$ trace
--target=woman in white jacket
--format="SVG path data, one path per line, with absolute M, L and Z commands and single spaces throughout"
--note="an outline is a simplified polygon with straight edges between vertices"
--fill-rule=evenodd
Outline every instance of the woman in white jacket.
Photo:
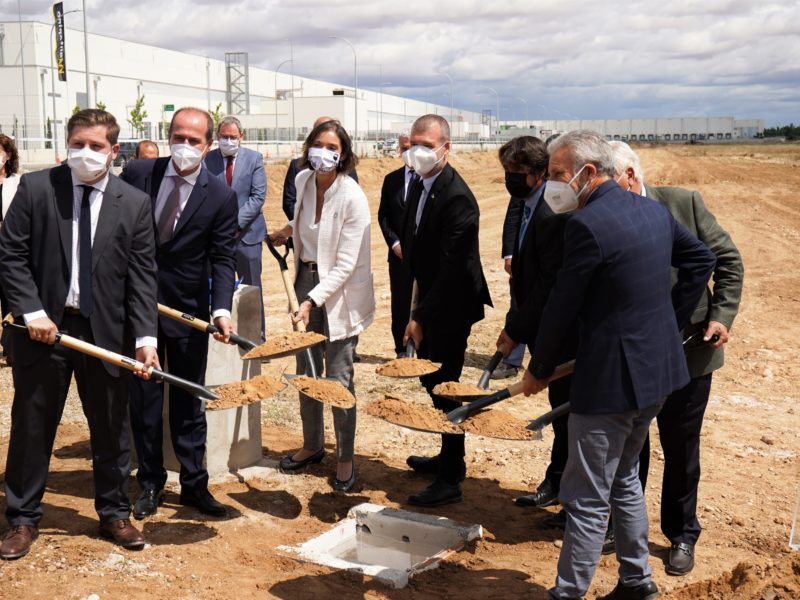
M 274 244 L 282 244 L 293 236 L 297 296 L 301 300 L 299 313 L 291 318 L 296 323 L 302 320 L 310 330 L 325 334 L 328 340 L 312 349 L 317 373 L 322 373 L 323 357 L 327 377 L 336 378 L 354 394 L 353 357 L 359 334 L 372 322 L 375 309 L 370 250 L 370 214 L 367 199 L 358 184 L 347 175 L 357 163 L 349 136 L 338 121 L 326 121 L 315 127 L 306 139 L 301 164 L 304 168 L 295 179 L 297 194 L 294 219 L 283 228 L 270 234 Z M 296 472 L 311 463 L 320 463 L 324 455 L 323 405 L 300 393 L 300 403 L 304 441 L 303 448 L 281 460 L 281 469 L 288 473 Z M 356 419 L 356 407 L 350 409 L 332 408 L 337 449 L 337 470 L 332 486 L 336 491 L 349 491 L 355 482 L 356 470 L 353 460 Z M 297 372 L 310 374 L 305 352 L 297 355 Z

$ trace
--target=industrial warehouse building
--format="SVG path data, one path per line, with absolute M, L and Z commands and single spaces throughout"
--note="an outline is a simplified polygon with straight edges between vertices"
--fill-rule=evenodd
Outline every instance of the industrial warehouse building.
M 582 127 L 597 130 L 611 139 L 654 141 L 727 140 L 757 137 L 763 130 L 763 121 L 741 121 L 730 117 L 585 120 L 540 120 L 497 122 L 490 111 L 477 112 L 405 98 L 371 89 L 355 88 L 290 74 L 291 62 L 287 57 L 274 71 L 250 66 L 247 53 L 230 52 L 221 60 L 175 51 L 90 33 L 87 38 L 90 51 L 88 83 L 93 104 L 102 103 L 120 122 L 123 140 L 146 138 L 164 140 L 174 109 L 189 105 L 239 115 L 247 131 L 247 139 L 272 156 L 294 156 L 315 118 L 324 114 L 339 119 L 350 133 L 362 141 L 358 146 L 361 153 L 379 148 L 378 140 L 393 138 L 422 114 L 437 113 L 450 120 L 453 139 L 467 141 L 500 140 L 523 134 L 545 136 Z M 16 137 L 25 163 L 47 163 L 64 154 L 65 123 L 75 107 L 87 106 L 87 85 L 83 31 L 64 28 L 66 81 L 60 81 L 54 55 L 55 26 L 49 22 L 0 22 L 0 132 Z M 137 131 L 128 121 L 139 97 L 147 114 Z

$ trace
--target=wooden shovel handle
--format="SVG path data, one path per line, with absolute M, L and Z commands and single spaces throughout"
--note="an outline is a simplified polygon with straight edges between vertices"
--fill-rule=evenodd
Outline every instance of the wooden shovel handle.
M 164 316 L 183 323 L 191 327 L 204 332 L 208 332 L 209 323 L 199 319 L 191 315 L 182 312 L 159 303 L 158 306 L 158 313 Z
M 94 345 L 79 339 L 63 333 L 57 334 L 59 344 L 64 346 L 93 357 L 131 371 L 142 370 L 145 365 L 139 361 Z M 153 368 L 149 367 L 145 372 L 152 373 Z
M 281 270 L 281 274 L 283 282 L 289 302 L 291 313 L 294 315 L 299 311 L 300 307 L 291 277 L 288 270 Z M 304 323 L 301 321 L 294 325 L 296 331 L 305 332 L 306 328 Z

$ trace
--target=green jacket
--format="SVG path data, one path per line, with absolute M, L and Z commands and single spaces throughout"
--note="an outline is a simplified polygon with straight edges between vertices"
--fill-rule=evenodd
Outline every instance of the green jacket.
M 684 338 L 701 329 L 710 321 L 720 322 L 730 330 L 738 310 L 742 291 L 744 271 L 741 255 L 729 235 L 719 224 L 713 215 L 705 206 L 699 193 L 680 188 L 663 186 L 653 187 L 645 185 L 644 194 L 664 205 L 677 221 L 698 237 L 715 254 L 717 261 L 713 276 L 713 292 L 709 288 L 700 301 L 683 333 Z M 691 378 L 707 374 L 721 367 L 724 362 L 724 346 L 716 350 L 709 346 L 701 346 L 686 351 L 687 361 Z M 677 272 L 673 269 L 673 285 L 677 278 Z

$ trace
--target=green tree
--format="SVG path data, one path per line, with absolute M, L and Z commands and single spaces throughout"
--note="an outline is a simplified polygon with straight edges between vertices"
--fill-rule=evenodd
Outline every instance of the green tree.
M 214 124 L 215 129 L 219 124 L 220 120 L 223 118 L 222 105 L 221 101 L 213 110 L 209 108 L 209 113 L 212 117 Z
M 107 105 L 103 102 L 99 100 L 96 103 L 96 108 L 99 110 L 106 111 L 107 109 Z
M 73 107 L 72 112 L 72 114 L 73 116 L 79 112 L 81 111 L 81 109 L 79 105 L 77 104 Z
M 134 106 L 131 110 L 127 121 L 130 125 L 135 136 L 138 136 L 142 134 L 144 130 L 144 120 L 147 118 L 148 114 L 144 107 L 145 96 L 143 95 L 138 97 Z

